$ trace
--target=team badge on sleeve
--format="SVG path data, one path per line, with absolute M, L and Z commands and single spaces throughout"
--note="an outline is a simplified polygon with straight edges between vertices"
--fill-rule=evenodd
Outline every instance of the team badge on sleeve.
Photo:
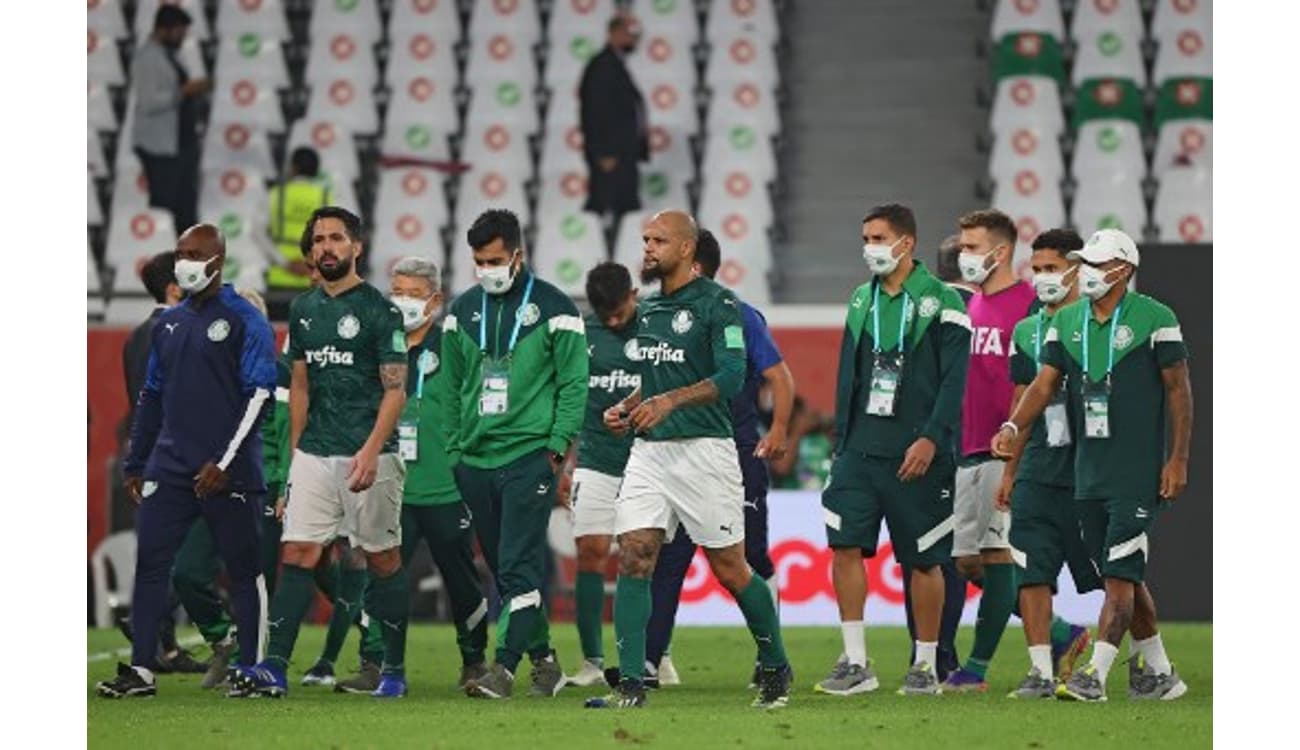
M 403 331 L 399 330 L 392 333 L 392 348 L 395 353 L 404 353 L 408 350 L 405 334 Z
M 725 343 L 727 348 L 744 348 L 744 344 L 743 329 L 739 326 L 727 326 L 724 330 Z
M 353 314 L 348 314 L 340 319 L 337 326 L 337 332 L 340 337 L 344 339 L 351 339 L 356 337 L 360 331 L 361 327 L 360 321 Z M 400 351 L 404 351 L 404 342 L 403 347 Z

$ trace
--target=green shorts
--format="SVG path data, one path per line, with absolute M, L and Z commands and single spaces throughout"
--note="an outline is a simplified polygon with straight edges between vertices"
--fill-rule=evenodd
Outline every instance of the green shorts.
M 896 560 L 901 564 L 923 567 L 945 563 L 951 556 L 954 521 L 953 514 L 953 488 L 955 468 L 951 461 L 938 456 L 925 475 L 919 479 L 905 483 L 896 478 L 901 459 L 866 456 L 859 453 L 845 453 L 835 459 L 822 498 L 828 545 L 833 548 L 859 547 L 868 558 L 875 555 L 882 518 L 888 525 Z
M 1081 533 L 1078 503 L 1074 498 L 1072 489 L 1053 486 L 1031 481 L 1017 480 L 1012 493 L 1011 527 L 1009 537 L 1012 557 L 1019 569 L 1021 587 L 1049 585 L 1054 595 L 1057 591 L 1057 582 L 1063 564 L 1068 566 L 1077 591 L 1084 593 L 1102 588 L 1101 577 L 1090 558 Z
M 1092 560 L 1104 578 L 1111 578 L 1140 583 L 1144 581 L 1145 568 L 1149 554 L 1149 541 L 1148 532 L 1163 504 L 1157 499 L 1112 499 L 1082 499 L 1076 501 L 1085 545 Z

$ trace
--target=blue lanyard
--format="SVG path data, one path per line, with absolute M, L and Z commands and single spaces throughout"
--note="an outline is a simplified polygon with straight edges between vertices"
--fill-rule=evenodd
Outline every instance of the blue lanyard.
M 516 312 L 516 320 L 511 337 L 508 344 L 507 355 L 511 354 L 516 344 L 522 324 L 523 312 L 528 305 L 533 287 L 535 276 L 530 274 L 521 303 Z M 485 290 L 482 296 L 481 301 L 480 330 L 480 351 L 487 353 L 486 331 L 487 307 L 486 299 L 488 295 Z M 501 306 L 504 312 L 504 300 Z
M 880 343 L 879 297 L 880 285 L 878 281 L 875 285 L 872 305 L 873 319 L 873 351 L 878 352 L 882 351 Z M 909 310 L 910 300 L 905 291 L 903 291 L 903 307 L 900 319 L 898 343 L 898 350 L 901 354 L 904 350 L 907 315 Z
M 1089 332 L 1091 320 L 1091 302 L 1085 306 L 1085 316 L 1082 335 L 1083 369 L 1085 377 L 1091 378 L 1089 366 L 1090 355 L 1089 350 Z M 1114 367 L 1114 337 L 1122 309 L 1122 301 L 1116 307 L 1111 318 L 1108 345 L 1108 361 L 1106 376 L 1109 377 Z
M 1037 371 L 1041 371 L 1042 364 L 1041 360 L 1042 342 L 1042 329 L 1044 314 L 1041 308 L 1037 316 L 1035 340 L 1035 362 Z
M 422 365 L 428 350 L 422 347 L 422 351 L 416 358 L 416 372 L 417 386 L 416 391 L 417 401 L 422 400 L 422 396 L 424 379 L 424 374 Z

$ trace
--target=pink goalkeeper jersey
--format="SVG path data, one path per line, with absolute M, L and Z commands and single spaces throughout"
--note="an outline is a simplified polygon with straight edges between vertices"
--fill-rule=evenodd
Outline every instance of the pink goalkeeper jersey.
M 961 453 L 965 456 L 990 451 L 991 438 L 1008 418 L 1014 387 L 1009 370 L 1012 331 L 1017 323 L 1028 315 L 1037 297 L 1031 284 L 1021 281 L 993 295 L 974 293 L 967 305 L 972 328 L 970 357 L 963 399 Z

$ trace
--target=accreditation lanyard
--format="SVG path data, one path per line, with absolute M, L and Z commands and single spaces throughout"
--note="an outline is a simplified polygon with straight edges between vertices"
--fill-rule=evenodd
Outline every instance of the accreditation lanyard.
M 904 290 L 903 294 L 903 304 L 900 316 L 897 353 L 885 353 L 882 349 L 880 341 L 879 293 L 880 284 L 876 282 L 872 304 L 873 340 L 873 362 L 867 398 L 866 413 L 871 416 L 880 417 L 893 417 L 903 374 L 906 326 L 911 301 Z
M 1111 375 L 1114 367 L 1115 349 L 1114 344 L 1117 327 L 1122 311 L 1122 300 L 1111 316 L 1107 350 L 1108 354 L 1108 362 L 1105 376 L 1101 381 L 1094 383 L 1091 378 L 1089 368 L 1090 360 L 1089 341 L 1092 316 L 1091 303 L 1086 305 L 1082 333 L 1082 362 L 1084 374 L 1083 383 L 1084 433 L 1087 438 L 1098 439 L 1106 439 L 1110 438 L 1109 419 L 1109 401 L 1111 386 Z
M 522 300 L 516 314 L 516 320 L 511 337 L 508 343 L 507 356 L 511 354 L 516 344 L 522 326 L 523 312 L 528 305 L 533 287 L 535 276 L 530 274 Z M 480 330 L 479 342 L 481 352 L 487 354 L 486 326 L 487 312 L 487 298 L 488 294 L 484 292 L 481 299 Z M 497 320 L 497 330 L 499 333 L 500 320 L 500 314 Z M 497 336 L 494 336 L 494 348 L 498 343 Z M 504 300 L 502 306 L 504 310 Z
M 873 351 L 878 353 L 882 351 L 880 343 L 880 326 L 879 307 L 880 285 L 878 282 L 875 286 L 872 305 L 873 321 Z M 901 354 L 904 350 L 906 325 L 910 304 L 910 299 L 904 290 L 903 295 L 903 307 L 899 324 L 898 350 Z
M 1091 303 L 1085 305 L 1085 312 L 1082 335 L 1082 364 L 1085 377 L 1090 379 L 1090 353 L 1089 344 L 1090 326 L 1092 318 Z M 1111 318 L 1107 350 L 1108 354 L 1108 363 L 1105 376 L 1108 380 L 1114 367 L 1114 341 L 1118 323 L 1122 310 L 1122 301 L 1116 307 Z

